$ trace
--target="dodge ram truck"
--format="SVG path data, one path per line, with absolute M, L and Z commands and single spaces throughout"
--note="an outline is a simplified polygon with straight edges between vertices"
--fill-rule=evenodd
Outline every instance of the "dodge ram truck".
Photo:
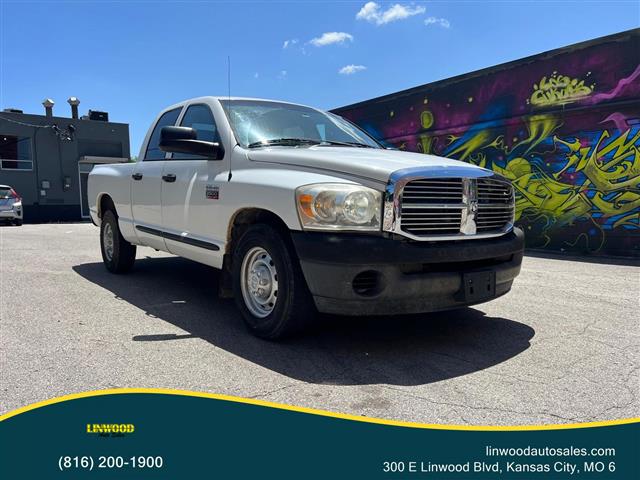
M 219 294 L 234 298 L 249 330 L 257 336 L 273 339 L 296 332 L 312 322 L 317 312 L 346 315 L 408 314 L 460 308 L 494 299 L 508 292 L 522 265 L 524 233 L 514 226 L 514 190 L 509 181 L 489 170 L 456 160 L 387 148 L 356 125 L 334 114 L 292 103 L 246 98 L 201 97 L 163 109 L 149 129 L 136 163 L 98 165 L 89 174 L 88 187 L 91 218 L 100 228 L 101 255 L 108 271 L 121 274 L 133 268 L 137 246 L 151 247 L 220 269 Z

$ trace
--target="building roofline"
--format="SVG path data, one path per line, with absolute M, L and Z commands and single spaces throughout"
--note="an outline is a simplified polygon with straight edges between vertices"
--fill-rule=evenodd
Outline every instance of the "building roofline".
M 24 121 L 25 123 L 37 121 L 41 122 L 42 124 L 47 123 L 76 122 L 89 122 L 102 124 L 130 126 L 128 123 L 108 121 L 93 120 L 78 118 L 53 116 L 49 117 L 43 114 L 26 113 L 10 112 L 0 111 L 0 121 L 4 120 L 10 123 Z M 10 117 L 8 118 L 2 118 L 8 116 Z M 9 118 L 14 116 L 16 118 Z
M 407 96 L 417 93 L 427 88 L 434 89 L 444 85 L 454 84 L 465 80 L 482 76 L 491 73 L 495 73 L 509 69 L 513 67 L 530 63 L 544 59 L 551 58 L 572 51 L 584 49 L 594 45 L 606 42 L 618 41 L 622 41 L 634 36 L 640 37 L 640 28 L 636 28 L 589 40 L 550 50 L 502 63 L 454 76 L 438 80 L 392 93 L 383 95 L 344 106 L 334 108 L 329 111 L 333 112 L 349 110 L 358 108 L 364 105 L 385 101 L 389 99 Z

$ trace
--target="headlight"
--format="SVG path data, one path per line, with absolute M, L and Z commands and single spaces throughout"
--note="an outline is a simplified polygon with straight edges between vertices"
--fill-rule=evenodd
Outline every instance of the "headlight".
M 376 190 L 357 185 L 341 184 L 313 184 L 300 187 L 296 190 L 296 203 L 301 223 L 304 229 L 317 230 L 358 230 L 375 231 L 380 230 L 380 216 L 382 200 L 382 194 Z

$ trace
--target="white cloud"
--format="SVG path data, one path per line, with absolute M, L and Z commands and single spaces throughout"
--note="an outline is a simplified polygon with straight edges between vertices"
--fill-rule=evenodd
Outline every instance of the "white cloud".
M 285 40 L 283 44 L 283 49 L 287 49 L 290 46 L 292 46 L 298 43 L 299 40 L 297 39 L 287 39 L 289 40 Z
M 286 79 L 287 75 L 287 71 L 285 70 L 281 70 L 277 77 L 277 78 L 281 80 L 282 80 Z
M 450 23 L 448 19 L 442 18 L 433 17 L 429 17 L 425 19 L 424 23 L 428 26 L 433 24 L 438 25 L 444 28 L 450 28 Z
M 356 19 L 364 20 L 377 25 L 382 25 L 407 18 L 416 15 L 425 13 L 426 9 L 422 6 L 415 6 L 396 4 L 391 5 L 387 10 L 382 10 L 378 3 L 371 1 L 363 6 L 356 16 Z
M 347 41 L 353 41 L 353 37 L 351 34 L 343 32 L 327 32 L 318 37 L 314 38 L 308 42 L 317 47 L 321 47 L 333 44 L 342 44 Z
M 366 70 L 366 67 L 363 65 L 357 65 L 351 64 L 341 68 L 338 72 L 339 74 L 346 75 L 351 75 L 361 71 Z
M 257 79 L 259 78 L 259 73 L 257 72 L 254 73 L 254 78 Z

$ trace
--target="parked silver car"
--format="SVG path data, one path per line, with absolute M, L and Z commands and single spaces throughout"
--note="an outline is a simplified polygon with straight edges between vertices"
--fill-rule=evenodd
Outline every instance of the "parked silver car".
M 4 185 L 0 185 L 0 222 L 5 222 L 12 223 L 19 226 L 23 224 L 23 216 L 22 199 L 11 186 Z

